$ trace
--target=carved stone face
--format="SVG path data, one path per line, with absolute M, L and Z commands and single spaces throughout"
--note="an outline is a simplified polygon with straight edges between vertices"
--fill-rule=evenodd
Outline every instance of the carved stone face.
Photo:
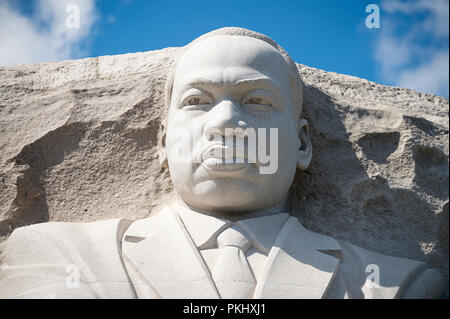
M 185 203 L 194 209 L 215 212 L 235 213 L 252 212 L 270 208 L 285 200 L 295 175 L 297 165 L 304 169 L 310 164 L 311 150 L 306 121 L 297 118 L 293 105 L 288 67 L 280 52 L 266 42 L 251 37 L 237 36 L 214 36 L 198 43 L 188 49 L 179 61 L 176 70 L 168 119 L 164 151 L 167 155 L 170 173 L 175 189 Z M 226 163 L 225 159 L 207 155 L 224 149 L 225 138 L 230 137 L 230 130 L 238 142 L 245 139 L 237 133 L 236 128 L 252 130 L 258 134 L 258 129 L 265 129 L 267 153 L 271 154 L 271 165 L 277 166 L 268 173 L 261 173 L 262 165 L 259 158 L 251 163 L 250 155 L 245 156 L 244 163 L 239 163 L 238 155 L 234 154 L 233 163 Z M 179 155 L 175 156 L 180 143 L 184 145 L 181 161 Z M 269 146 L 270 134 L 277 130 L 277 135 Z M 258 135 L 256 146 L 256 153 L 261 147 L 261 140 Z M 248 139 L 247 144 L 252 142 Z

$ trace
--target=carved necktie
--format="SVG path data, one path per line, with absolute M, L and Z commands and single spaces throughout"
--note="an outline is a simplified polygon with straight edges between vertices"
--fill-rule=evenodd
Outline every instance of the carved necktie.
M 233 225 L 220 233 L 217 238 L 218 245 L 220 252 L 217 260 L 212 271 L 212 277 L 220 294 L 223 299 L 240 298 L 252 298 L 253 293 L 256 283 L 255 279 L 249 264 L 245 255 L 245 251 L 252 245 L 244 233 L 243 229 L 238 226 Z

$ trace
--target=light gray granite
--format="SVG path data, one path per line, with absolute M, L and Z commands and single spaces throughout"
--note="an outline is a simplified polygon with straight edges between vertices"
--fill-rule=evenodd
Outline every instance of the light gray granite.
M 244 29 L 225 29 L 202 37 L 183 49 L 173 48 L 157 51 L 52 63 L 0 68 L 0 236 L 7 241 L 0 280 L 0 297 L 217 298 L 227 284 L 215 284 L 214 278 L 224 282 L 224 266 L 218 265 L 229 244 L 218 244 L 216 239 L 229 225 L 235 225 L 235 252 L 236 260 L 230 260 L 230 270 L 242 284 L 241 295 L 238 288 L 223 296 L 233 298 L 420 298 L 441 296 L 448 281 L 448 99 L 404 89 L 387 87 L 356 78 L 297 65 L 305 84 L 304 89 L 295 65 L 281 48 L 263 36 Z M 175 131 L 183 127 L 189 132 L 214 130 L 232 127 L 276 127 L 281 141 L 278 146 L 278 168 L 274 174 L 261 174 L 259 158 L 254 164 L 231 164 L 202 152 L 198 163 L 193 160 L 199 148 L 194 148 L 187 164 L 176 159 L 173 150 L 180 140 Z M 79 286 L 73 290 L 67 282 L 69 265 L 75 265 L 79 273 Z M 368 278 L 374 264 L 380 270 L 379 283 L 375 288 Z M 250 280 L 245 266 L 251 270 L 255 280 Z M 205 84 L 204 77 L 220 84 Z

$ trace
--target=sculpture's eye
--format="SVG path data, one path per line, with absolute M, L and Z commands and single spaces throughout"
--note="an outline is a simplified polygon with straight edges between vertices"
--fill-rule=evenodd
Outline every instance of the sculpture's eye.
M 252 97 L 248 99 L 244 104 L 258 105 L 267 106 L 272 106 L 272 103 L 266 99 L 261 97 Z
M 204 105 L 208 105 L 210 104 L 208 100 L 205 98 L 197 96 L 193 97 L 187 98 L 183 106 L 189 106 Z
M 204 108 L 211 104 L 210 100 L 207 98 L 202 96 L 196 95 L 194 96 L 188 96 L 188 97 L 184 99 L 183 103 L 181 103 L 181 106 L 189 110 L 192 109 L 194 110 Z
M 252 97 L 252 98 L 248 100 L 245 104 L 252 104 L 267 105 L 272 106 L 272 104 L 270 102 L 265 99 L 258 97 Z

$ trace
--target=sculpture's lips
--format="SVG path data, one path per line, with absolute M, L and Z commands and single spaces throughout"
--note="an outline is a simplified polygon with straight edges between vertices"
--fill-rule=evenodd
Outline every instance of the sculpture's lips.
M 250 164 L 248 163 L 226 163 L 225 161 L 215 158 L 209 158 L 202 162 L 202 166 L 206 168 L 206 169 L 218 171 L 228 172 L 241 171 L 245 170 Z
M 246 154 L 247 150 L 243 149 L 242 156 L 236 157 L 236 149 L 222 144 L 213 144 L 208 147 L 202 152 L 201 157 L 202 165 L 208 169 L 220 171 L 238 171 L 246 169 L 249 165 Z

